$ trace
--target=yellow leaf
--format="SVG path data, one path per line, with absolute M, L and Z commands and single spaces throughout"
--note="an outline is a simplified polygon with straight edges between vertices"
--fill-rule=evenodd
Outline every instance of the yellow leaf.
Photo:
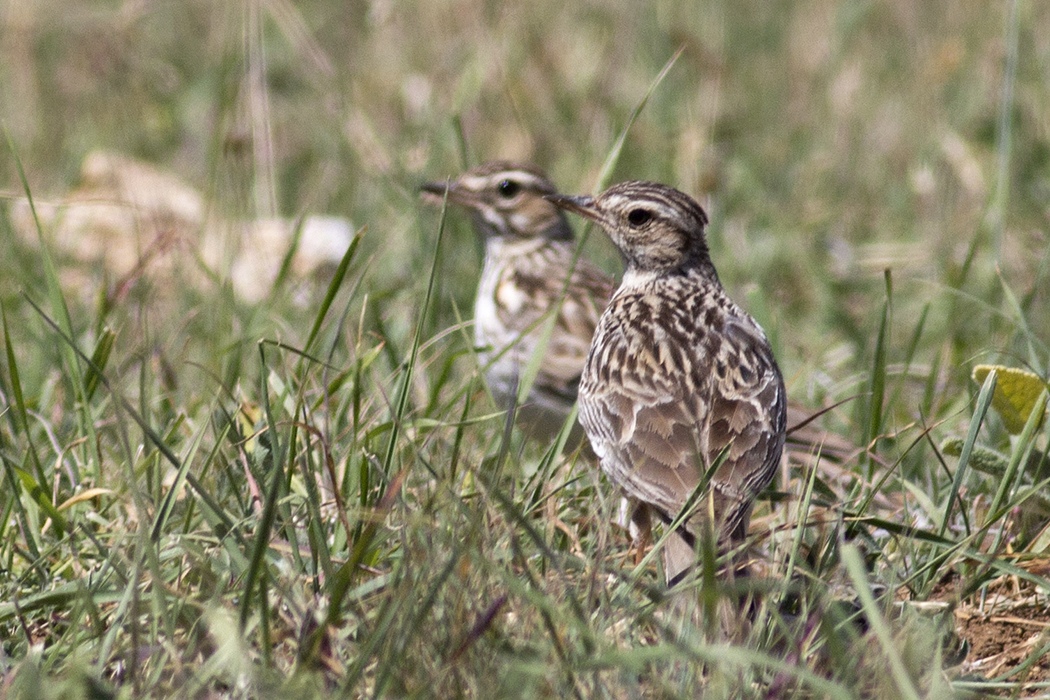
M 973 368 L 972 378 L 981 385 L 991 371 L 997 372 L 997 382 L 992 401 L 992 405 L 1001 417 L 1008 432 L 1014 435 L 1019 434 L 1023 429 L 1043 390 L 1049 387 L 1047 383 L 1037 375 L 1025 370 L 997 365 L 978 365 Z
M 105 495 L 109 495 L 114 493 L 112 490 L 103 488 L 89 488 L 73 496 L 58 506 L 59 511 L 64 510 L 76 504 L 96 498 Z

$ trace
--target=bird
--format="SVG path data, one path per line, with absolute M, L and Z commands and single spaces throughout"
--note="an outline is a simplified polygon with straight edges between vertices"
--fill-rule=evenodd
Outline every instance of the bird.
M 754 498 L 773 481 L 784 449 L 787 405 L 784 381 L 766 335 L 758 323 L 730 298 L 720 282 L 706 240 L 707 214 L 693 198 L 671 187 L 653 182 L 631 181 L 613 185 L 596 196 L 547 195 L 555 205 L 598 223 L 622 254 L 626 267 L 622 281 L 599 320 L 583 371 L 579 391 L 579 418 L 603 472 L 640 506 L 635 522 L 647 515 L 674 527 L 662 551 L 667 586 L 673 587 L 695 568 L 700 545 L 713 540 L 719 552 L 728 555 L 745 540 Z
M 558 191 L 543 170 L 526 163 L 497 160 L 481 164 L 449 180 L 424 183 L 420 188 L 427 201 L 439 203 L 444 199 L 469 211 L 472 222 L 484 245 L 484 259 L 474 307 L 474 335 L 486 381 L 499 408 L 516 410 L 516 422 L 531 439 L 550 440 L 560 433 L 575 403 L 583 366 L 597 322 L 615 287 L 613 278 L 579 255 L 571 226 L 562 210 L 545 197 Z M 542 352 L 537 373 L 522 406 L 516 406 L 522 376 L 537 352 Z M 586 445 L 582 430 L 575 426 L 569 438 L 569 446 Z M 546 320 L 554 316 L 548 335 Z

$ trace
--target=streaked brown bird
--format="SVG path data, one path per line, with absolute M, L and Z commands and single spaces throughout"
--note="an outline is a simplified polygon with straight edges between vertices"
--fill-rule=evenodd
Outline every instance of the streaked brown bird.
M 527 398 L 518 409 L 518 424 L 532 437 L 549 440 L 561 429 L 575 402 L 581 374 L 596 324 L 615 287 L 614 281 L 595 266 L 578 257 L 572 230 L 562 211 L 545 197 L 557 191 L 544 173 L 534 166 L 506 161 L 494 161 L 480 165 L 447 182 L 427 182 L 421 188 L 427 200 L 440 202 L 447 192 L 448 201 L 467 209 L 484 244 L 484 261 L 475 303 L 475 339 L 488 385 L 499 406 L 509 409 L 516 401 L 520 379 L 542 345 L 543 357 Z M 548 338 L 546 321 L 555 315 Z
M 673 585 L 695 565 L 698 544 L 705 531 L 712 532 L 721 551 L 744 540 L 754 499 L 774 478 L 785 442 L 786 400 L 782 377 L 766 336 L 755 320 L 728 297 L 719 280 L 705 241 L 706 214 L 697 202 L 680 191 L 656 183 L 632 181 L 615 185 L 596 196 L 549 196 L 551 202 L 599 223 L 619 249 L 628 265 L 623 280 L 599 321 L 584 370 L 579 393 L 580 420 L 604 471 L 647 511 L 669 525 L 679 518 L 694 492 L 702 494 L 667 542 L 663 551 L 667 582 Z

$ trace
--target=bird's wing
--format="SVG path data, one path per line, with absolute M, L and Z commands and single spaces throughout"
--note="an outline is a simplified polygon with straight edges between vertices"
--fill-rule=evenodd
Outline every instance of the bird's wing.
M 715 367 L 726 367 L 725 378 L 713 383 L 709 395 L 706 430 L 710 460 L 725 451 L 725 459 L 712 478 L 713 487 L 724 492 L 729 505 L 724 516 L 724 532 L 741 538 L 745 533 L 732 531 L 745 524 L 753 498 L 773 480 L 783 448 L 786 424 L 786 397 L 782 379 L 769 348 L 768 342 L 756 324 L 749 319 L 732 317 L 727 320 L 717 348 L 712 350 L 717 356 Z
M 550 395 L 553 399 L 570 403 L 576 399 L 581 374 L 598 320 L 613 292 L 613 281 L 596 268 L 581 259 L 566 284 L 564 276 L 544 274 L 547 270 L 541 268 L 531 272 L 515 270 L 509 281 L 528 299 L 528 309 L 519 309 L 516 324 L 529 321 L 515 350 L 523 367 L 529 362 L 543 340 L 546 320 L 555 312 L 554 325 L 545 343 L 543 359 L 533 385 L 533 390 Z M 516 320 L 508 317 L 503 321 L 510 327 Z M 510 305 L 501 305 L 504 310 Z

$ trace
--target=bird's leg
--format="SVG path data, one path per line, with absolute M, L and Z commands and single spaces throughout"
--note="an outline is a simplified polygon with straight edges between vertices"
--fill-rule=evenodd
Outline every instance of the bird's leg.
M 648 547 L 652 543 L 650 513 L 647 505 L 629 496 L 623 496 L 620 501 L 618 514 L 615 520 L 616 524 L 629 532 L 632 542 L 633 558 L 635 566 L 639 564 L 643 558 Z

